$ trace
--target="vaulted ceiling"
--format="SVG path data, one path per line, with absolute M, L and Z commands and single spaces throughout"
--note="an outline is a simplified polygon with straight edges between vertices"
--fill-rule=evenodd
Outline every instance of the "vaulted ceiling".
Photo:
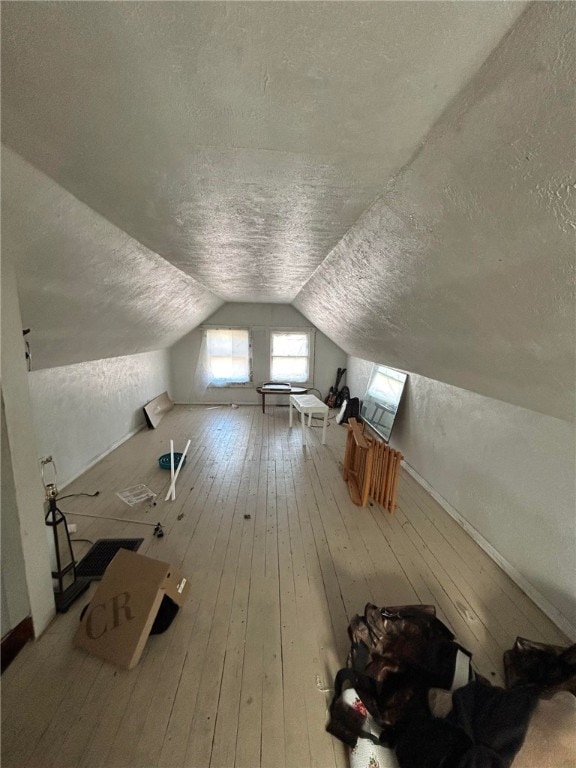
M 170 346 L 227 301 L 292 303 L 346 351 L 567 419 L 573 412 L 573 332 L 566 288 L 573 244 L 568 212 L 572 65 L 565 23 L 575 16 L 568 3 L 407 2 L 154 2 L 107 3 L 13 2 L 2 6 L 3 247 L 16 259 L 23 323 L 34 329 L 35 363 L 46 367 Z

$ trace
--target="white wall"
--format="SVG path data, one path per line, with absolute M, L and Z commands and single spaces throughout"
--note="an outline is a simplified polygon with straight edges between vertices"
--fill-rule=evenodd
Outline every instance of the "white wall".
M 23 325 L 31 330 L 29 339 L 33 352 L 34 369 L 44 369 L 165 349 L 211 314 L 223 302 L 192 277 L 176 267 L 122 230 L 6 147 L 2 147 L 2 249 L 11 253 L 16 267 Z
M 270 328 L 312 328 L 311 323 L 292 306 L 280 304 L 264 304 L 230 303 L 219 309 L 206 321 L 206 325 L 226 327 L 231 326 L 252 328 L 254 387 L 247 388 L 216 388 L 205 390 L 195 385 L 195 373 L 202 341 L 202 331 L 198 327 L 171 348 L 172 362 L 172 378 L 175 401 L 183 403 L 228 403 L 255 404 L 260 402 L 260 396 L 256 393 L 255 387 L 270 379 Z M 337 368 L 345 365 L 346 356 L 340 348 L 315 328 L 315 357 L 313 369 L 313 386 L 325 396 L 334 382 Z
M 37 437 L 38 457 L 52 455 L 57 467 L 59 488 L 69 482 L 145 424 L 142 408 L 144 404 L 166 390 L 170 391 L 169 378 L 169 351 L 159 351 L 107 359 L 36 371 L 29 374 L 30 391 Z
M 537 593 L 532 595 L 563 629 L 576 638 L 576 529 L 575 524 L 576 492 L 574 477 L 576 454 L 576 435 L 572 424 L 410 373 L 401 408 L 391 436 L 391 444 L 404 454 L 406 462 L 461 516 L 466 520 Z M 348 366 L 352 392 L 363 397 L 372 363 L 349 356 Z
M 15 557 L 18 573 L 24 572 L 28 600 L 35 634 L 39 635 L 48 625 L 55 613 L 48 545 L 44 520 L 44 496 L 39 469 L 35 470 L 36 445 L 24 351 L 21 316 L 14 267 L 8 253 L 2 255 L 1 305 L 2 335 L 1 365 L 2 369 L 2 395 L 4 400 L 6 423 L 6 435 L 12 471 L 15 507 L 12 511 L 12 525 L 8 535 L 19 536 L 22 557 Z
M 55 615 L 48 542 L 44 520 L 44 495 L 38 458 L 51 453 L 57 463 L 59 488 L 145 423 L 142 408 L 145 402 L 169 388 L 169 352 L 161 351 L 30 372 L 26 370 L 20 308 L 14 267 L 9 254 L 4 253 L 2 263 L 2 392 L 5 416 L 2 438 L 2 492 L 3 496 L 2 535 L 2 634 L 30 613 L 32 617 L 35 635 L 41 634 Z
M 21 542 L 21 535 L 12 465 L 5 418 L 4 401 L 2 397 L 1 412 L 1 500 L 2 504 L 1 525 L 1 611 L 0 637 L 4 636 L 30 614 L 30 610 Z

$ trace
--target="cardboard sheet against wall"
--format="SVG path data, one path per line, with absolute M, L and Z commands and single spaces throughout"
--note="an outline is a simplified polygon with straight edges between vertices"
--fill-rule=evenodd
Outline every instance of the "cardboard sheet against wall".
M 174 406 L 174 402 L 170 398 L 166 391 L 146 404 L 143 408 L 147 424 L 151 428 L 156 428 L 165 414 L 171 410 Z
M 91 653 L 120 667 L 130 669 L 138 663 L 164 595 L 168 595 L 179 607 L 185 603 L 190 587 L 189 581 L 179 573 L 168 563 L 153 559 L 125 549 L 120 549 L 106 570 L 75 635 L 74 643 Z

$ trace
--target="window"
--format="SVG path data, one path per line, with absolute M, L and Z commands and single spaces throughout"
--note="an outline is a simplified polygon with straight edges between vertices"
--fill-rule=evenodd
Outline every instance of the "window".
M 250 332 L 246 329 L 205 329 L 205 343 L 206 378 L 208 386 L 224 387 L 250 384 L 252 380 L 251 361 L 251 349 Z
M 311 332 L 306 330 L 298 331 L 271 331 L 271 358 L 270 377 L 272 381 L 280 381 L 290 383 L 307 383 L 310 379 L 310 361 L 312 357 L 313 337 Z

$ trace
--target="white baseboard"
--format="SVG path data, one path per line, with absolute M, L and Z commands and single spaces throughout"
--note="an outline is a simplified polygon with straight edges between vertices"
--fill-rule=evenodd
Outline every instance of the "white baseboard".
M 60 488 L 63 489 L 70 484 L 100 461 L 119 446 L 143 429 L 147 428 L 146 422 L 132 430 L 116 441 L 103 452 L 96 457 L 78 473 L 63 482 Z M 189 406 L 203 406 L 206 408 L 220 406 L 230 407 L 230 402 L 220 403 L 187 403 L 175 401 L 174 405 Z M 237 406 L 253 406 L 258 405 L 257 403 L 238 403 Z
M 62 490 L 91 468 L 119 446 L 125 442 L 147 426 L 145 422 L 116 441 L 103 452 L 96 457 L 79 472 L 75 474 L 72 478 L 68 479 L 60 486 Z
M 512 580 L 550 619 L 554 624 L 572 640 L 576 642 L 576 627 L 529 582 L 523 577 L 521 573 L 498 552 L 491 544 L 414 469 L 404 460 L 402 466 L 443 508 L 500 567 Z
M 204 408 L 219 406 L 224 406 L 231 407 L 231 401 L 221 402 L 194 402 L 192 403 L 188 402 L 174 401 L 175 405 L 183 406 L 206 407 Z M 261 405 L 261 403 L 251 403 L 235 402 L 234 404 L 240 407 L 244 407 Z

